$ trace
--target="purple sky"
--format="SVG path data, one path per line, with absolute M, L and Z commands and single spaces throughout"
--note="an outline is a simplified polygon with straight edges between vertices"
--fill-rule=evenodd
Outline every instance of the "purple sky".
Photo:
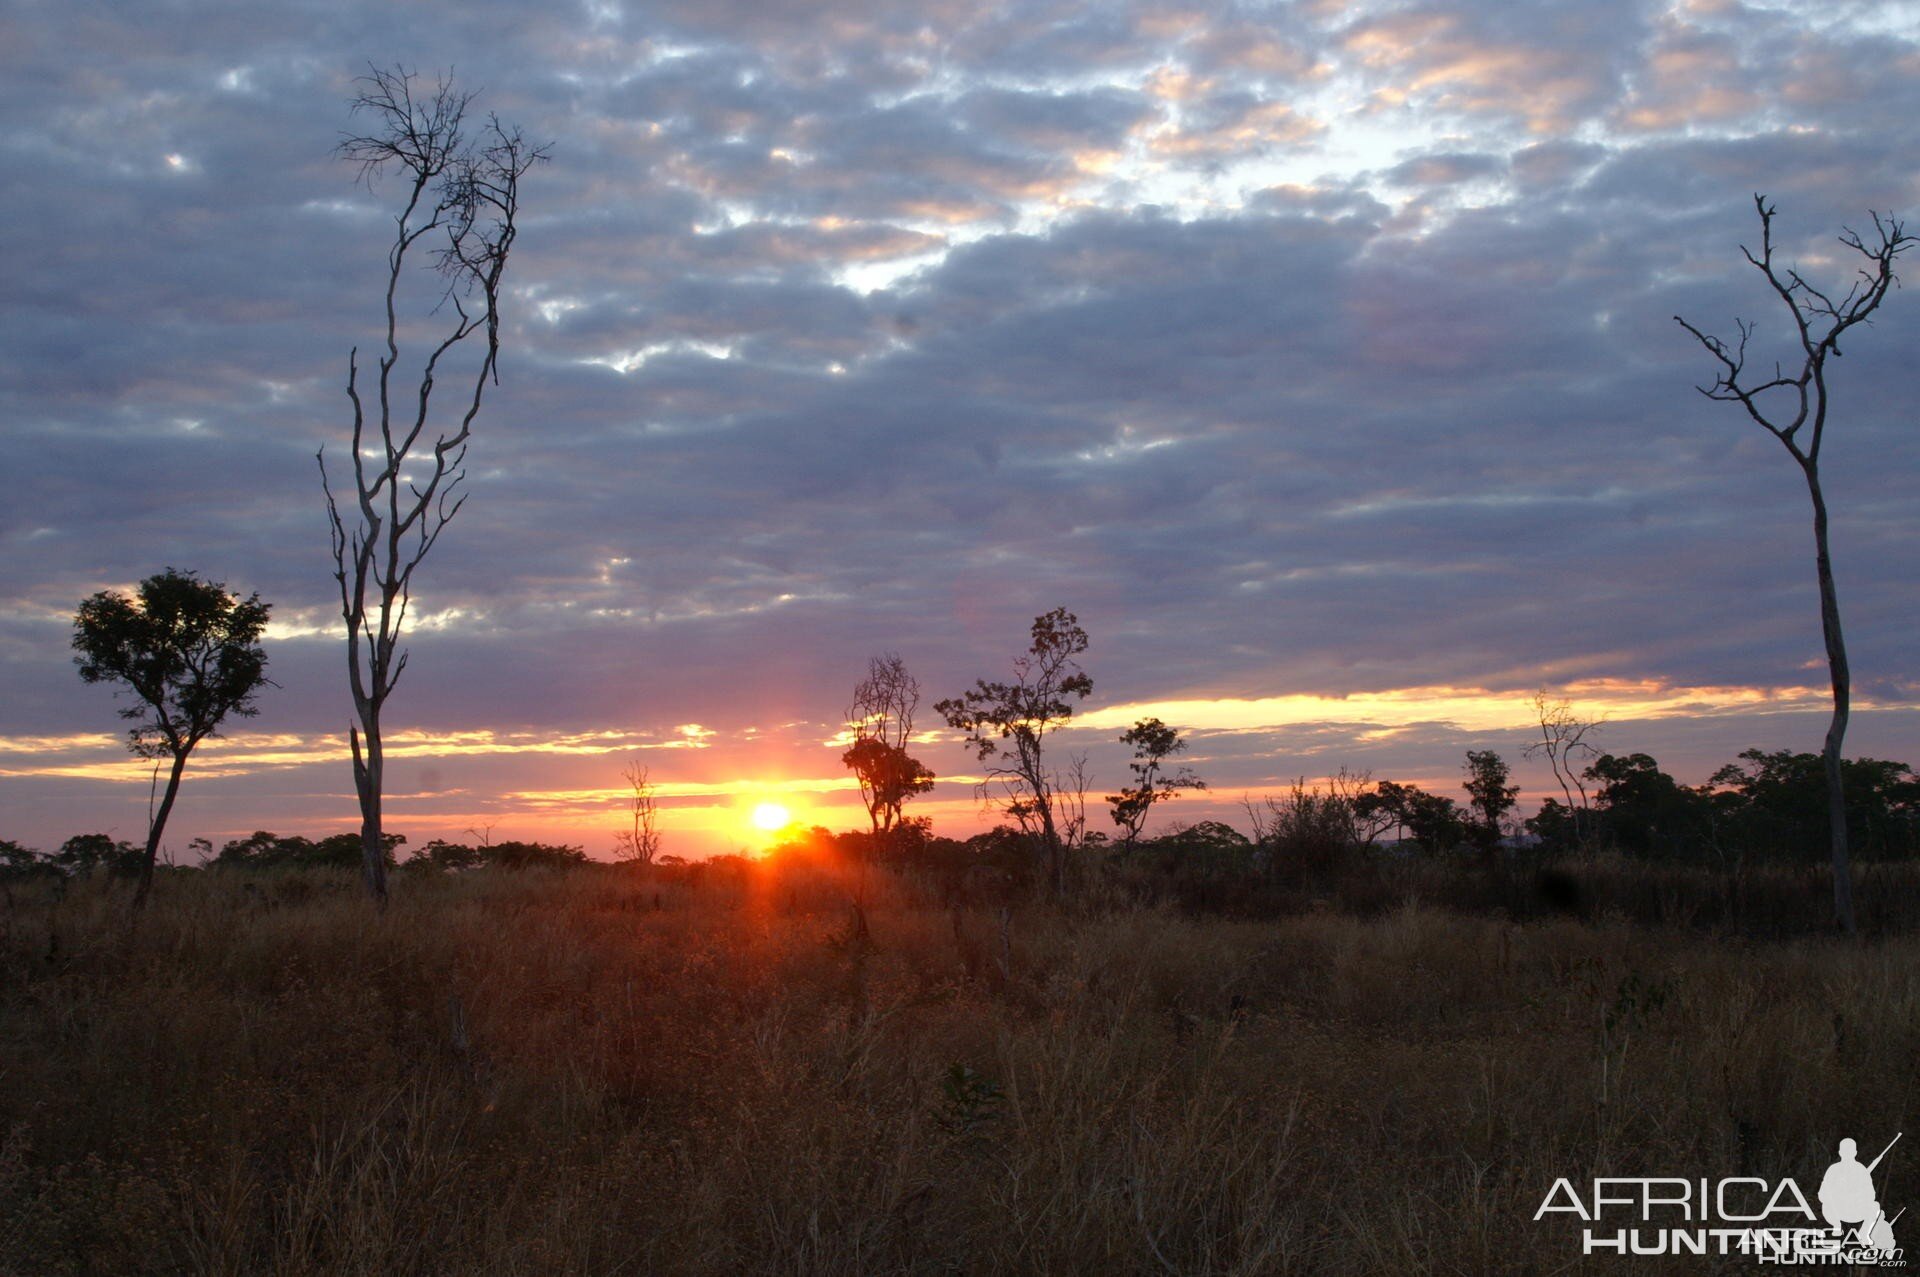
M 415 842 L 469 828 L 609 845 L 622 763 L 640 755 L 666 794 L 668 849 L 694 854 L 748 840 L 739 812 L 774 794 L 805 818 L 850 823 L 834 733 L 869 652 L 899 651 L 935 700 L 1005 671 L 1033 615 L 1064 604 L 1092 631 L 1090 725 L 1060 738 L 1109 787 L 1125 777 L 1119 730 L 1148 711 L 1188 728 L 1212 799 L 1182 798 L 1167 818 L 1231 817 L 1240 796 L 1345 767 L 1450 787 L 1466 748 L 1498 748 L 1519 764 L 1530 810 L 1546 776 L 1518 758 L 1537 687 L 1608 718 L 1603 747 L 1650 752 L 1690 782 L 1749 747 L 1818 749 L 1824 684 L 1805 489 L 1786 455 L 1737 412 L 1693 393 L 1708 366 L 1671 315 L 1725 332 L 1743 314 L 1778 342 L 1782 317 L 1736 249 L 1754 238 L 1753 191 L 1777 200 L 1780 250 L 1816 279 L 1841 279 L 1840 228 L 1920 205 L 1920 10 L 1905 4 L 1616 3 L 1230 6 L 898 3 L 462 5 L 28 3 L 0 15 L 0 102 L 10 177 L 0 195 L 0 834 L 48 849 L 73 832 L 142 833 L 147 792 L 104 689 L 79 683 L 66 645 L 79 599 L 177 565 L 275 604 L 264 712 L 197 754 L 167 838 L 344 829 L 356 820 L 342 739 L 349 713 L 314 451 L 344 439 L 346 351 L 375 340 L 388 202 L 330 153 L 367 60 L 445 70 L 555 153 L 529 180 L 505 306 L 503 372 L 475 431 L 468 506 L 421 572 L 409 675 L 391 705 L 390 813 Z M 1920 310 L 1908 291 L 1844 349 L 1825 469 L 1858 696 L 1850 753 L 1920 761 L 1913 360 Z M 942 832 L 981 827 L 958 746 L 928 741 Z

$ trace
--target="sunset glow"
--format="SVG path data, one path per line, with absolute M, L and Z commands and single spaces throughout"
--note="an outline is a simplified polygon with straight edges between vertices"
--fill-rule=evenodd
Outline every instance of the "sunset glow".
M 0 1277 L 33 1272 L 969 1273 L 1553 1272 L 1767 1263 L 1900 1266 L 1920 1230 L 1920 1142 L 1909 1098 L 1920 982 L 1920 454 L 1920 0 L 1381 0 L 451 4 L 25 3 L 0 8 L 0 108 L 16 171 L 0 198 L 0 1216 Z
M 473 427 L 470 507 L 414 585 L 404 634 L 409 676 L 386 714 L 386 819 L 415 846 L 480 828 L 612 854 L 632 765 L 649 773 L 665 853 L 694 858 L 771 844 L 783 829 L 868 825 L 848 768 L 847 696 L 872 653 L 897 651 L 922 685 L 913 752 L 939 779 L 912 809 L 962 839 L 1004 818 L 976 789 L 981 765 L 930 706 L 1007 673 L 1032 616 L 1064 605 L 1088 628 L 1091 694 L 1057 736 L 1059 765 L 1086 756 L 1091 829 L 1129 772 L 1119 734 L 1149 715 L 1181 728 L 1208 791 L 1182 796 L 1167 819 L 1245 821 L 1240 803 L 1343 768 L 1453 790 L 1466 749 L 1507 756 L 1530 805 L 1559 787 L 1528 747 L 1537 688 L 1606 723 L 1597 740 L 1700 784 L 1747 748 L 1818 749 L 1830 700 L 1800 493 L 1756 430 L 1696 395 L 1703 355 L 1670 318 L 1767 315 L 1745 260 L 1756 190 L 1778 200 L 1777 249 L 1817 287 L 1847 286 L 1840 228 L 1920 207 L 1916 31 L 1892 6 L 1505 5 L 921 6 L 910 20 L 830 1 L 822 8 L 598 5 L 437 33 L 434 58 L 556 152 L 534 175 L 501 315 L 499 377 Z M 172 34 L 147 58 L 154 23 L 130 0 L 84 32 L 32 8 L 6 46 L 50 70 L 13 133 L 41 167 L 8 208 L 18 309 L 0 464 L 10 478 L 0 620 L 0 836 L 44 849 L 86 830 L 136 837 L 147 817 L 153 767 L 128 753 L 112 696 L 75 678 L 68 643 L 78 600 L 176 563 L 271 602 L 269 695 L 196 752 L 167 842 L 354 828 L 343 626 L 310 458 L 345 441 L 345 360 L 377 330 L 386 196 L 329 162 L 364 49 L 351 22 L 284 41 L 273 23 Z M 1919 444 L 1899 408 L 1920 318 L 1909 286 L 1849 345 L 1828 481 L 1854 691 L 1849 753 L 1920 759 L 1920 666 L 1911 625 Z M 187 307 L 196 325 L 163 355 L 139 317 Z M 122 496 L 160 489 L 192 520 Z
M 755 806 L 750 817 L 753 827 L 765 833 L 775 833 L 787 827 L 793 820 L 788 808 L 782 804 L 771 802 L 762 802 Z

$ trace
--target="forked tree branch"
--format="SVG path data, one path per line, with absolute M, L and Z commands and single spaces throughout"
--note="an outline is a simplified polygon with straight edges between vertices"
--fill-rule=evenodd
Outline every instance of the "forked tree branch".
M 1805 470 L 1816 467 L 1824 436 L 1828 404 L 1825 368 L 1828 357 L 1841 357 L 1840 340 L 1851 328 L 1867 323 L 1897 282 L 1897 258 L 1915 243 L 1899 219 L 1871 212 L 1875 237 L 1870 241 L 1851 229 L 1845 229 L 1838 241 L 1865 260 L 1839 300 L 1810 284 L 1796 268 L 1777 265 L 1772 227 L 1777 208 L 1757 193 L 1753 202 L 1761 224 L 1760 252 L 1741 246 L 1742 257 L 1760 273 L 1792 319 L 1800 353 L 1800 367 L 1791 375 L 1776 363 L 1772 376 L 1755 381 L 1747 372 L 1745 354 L 1756 325 L 1736 317 L 1737 342 L 1731 345 L 1679 316 L 1673 317 L 1714 359 L 1719 369 L 1713 381 L 1696 389 L 1715 401 L 1738 403 L 1755 423 L 1779 440 Z M 1788 412 L 1761 402 L 1774 391 L 1789 391 Z M 1810 436 L 1804 444 L 1796 436 L 1811 424 Z
M 519 213 L 519 181 L 549 153 L 489 115 L 482 140 L 470 140 L 464 126 L 472 97 L 441 76 L 429 91 L 416 91 L 416 76 L 403 68 L 370 67 L 350 110 L 373 121 L 369 131 L 344 137 L 336 151 L 358 165 L 357 179 L 371 190 L 388 174 L 399 176 L 404 194 L 386 257 L 383 344 L 372 411 L 363 398 L 356 347 L 350 355 L 346 390 L 352 406 L 352 505 L 345 508 L 331 486 L 323 449 L 318 455 L 343 619 L 347 626 L 349 679 L 358 721 L 352 743 L 369 847 L 377 847 L 381 709 L 407 667 L 408 653 L 399 646 L 411 601 L 412 577 L 464 504 L 465 451 L 488 384 L 498 383 L 500 291 Z M 430 313 L 452 312 L 452 319 L 422 359 L 407 408 L 395 400 L 402 355 L 399 293 L 417 261 L 416 248 L 446 283 Z M 443 361 L 478 334 L 485 344 L 450 425 L 428 439 Z

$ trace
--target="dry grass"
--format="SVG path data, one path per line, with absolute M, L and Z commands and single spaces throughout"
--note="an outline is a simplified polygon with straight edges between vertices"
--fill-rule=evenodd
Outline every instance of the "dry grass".
M 1609 920 L 1514 923 L 1409 906 L 1367 920 L 1327 912 L 1263 922 L 1196 919 L 1152 908 L 1081 919 L 1030 906 L 1013 912 L 1004 947 L 997 913 L 952 914 L 881 884 L 868 948 L 848 943 L 838 890 L 821 879 L 769 870 L 738 880 L 492 874 L 405 882 L 386 916 L 371 912 L 345 877 L 206 875 L 162 882 L 146 919 L 130 930 L 125 896 L 102 882 L 20 896 L 0 929 L 0 1270 L 9 1273 L 1057 1273 L 1542 1272 L 1579 1269 L 1574 1229 L 1530 1219 L 1555 1176 L 1793 1174 L 1816 1183 L 1838 1135 L 1920 1127 L 1920 940 L 1735 942 Z M 1920 1202 L 1920 1160 L 1894 1158 L 1881 1199 Z M 1663 1272 L 1662 1261 L 1605 1259 L 1593 1271 Z

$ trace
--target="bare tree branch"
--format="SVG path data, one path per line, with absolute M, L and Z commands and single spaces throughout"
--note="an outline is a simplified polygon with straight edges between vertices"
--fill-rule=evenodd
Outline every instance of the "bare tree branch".
M 336 152 L 358 166 L 357 179 L 371 191 L 389 174 L 399 177 L 404 193 L 386 260 L 384 353 L 377 362 L 377 438 L 369 448 L 368 410 L 362 398 L 357 348 L 350 354 L 347 391 L 352 407 L 353 508 L 345 514 L 328 478 L 324 448 L 317 456 L 328 513 L 331 547 L 348 639 L 348 671 L 356 722 L 349 732 L 360 808 L 368 890 L 382 903 L 386 899 L 385 848 L 381 833 L 383 770 L 382 711 L 407 666 L 408 653 L 398 645 L 411 602 L 412 577 L 463 505 L 466 447 L 487 386 L 498 382 L 500 289 L 517 224 L 520 179 L 549 154 L 490 115 L 481 141 L 470 140 L 464 125 L 473 94 L 456 90 L 447 75 L 422 92 L 408 69 L 369 66 L 349 113 L 372 120 L 369 132 L 345 135 Z M 401 357 L 399 296 L 419 248 L 446 282 L 432 315 L 450 305 L 454 317 L 421 363 L 410 408 L 402 415 L 394 397 Z M 480 333 L 485 343 L 451 429 L 443 429 L 425 450 L 442 360 Z M 407 478 L 409 463 L 425 463 L 420 478 Z
M 658 853 L 661 841 L 657 826 L 656 790 L 647 769 L 636 757 L 623 768 L 622 775 L 628 786 L 628 809 L 629 827 L 616 833 L 616 853 L 623 861 L 643 867 L 651 865 Z
M 1761 252 L 1742 247 L 1743 258 L 1758 271 L 1792 318 L 1801 354 L 1800 368 L 1791 375 L 1777 368 L 1772 378 L 1758 382 L 1747 379 L 1744 354 L 1754 326 L 1736 320 L 1741 339 L 1735 349 L 1676 315 L 1675 320 L 1717 361 L 1719 373 L 1700 393 L 1718 401 L 1739 403 L 1749 416 L 1783 445 L 1803 473 L 1813 507 L 1817 579 L 1834 707 L 1823 753 L 1828 779 L 1830 837 L 1837 923 L 1850 933 L 1855 927 L 1840 754 L 1850 714 L 1850 675 L 1831 564 L 1827 508 L 1818 470 L 1830 408 L 1826 360 L 1841 357 L 1840 338 L 1859 325 L 1867 324 L 1897 281 L 1896 260 L 1915 243 L 1899 219 L 1871 212 L 1875 235 L 1870 240 L 1846 228 L 1838 241 L 1865 260 L 1839 300 L 1809 283 L 1795 268 L 1776 265 L 1772 229 L 1776 209 L 1757 193 L 1753 202 L 1761 224 Z M 1788 414 L 1768 407 L 1761 399 L 1777 391 L 1791 391 Z M 1804 441 L 1799 432 L 1811 426 Z

